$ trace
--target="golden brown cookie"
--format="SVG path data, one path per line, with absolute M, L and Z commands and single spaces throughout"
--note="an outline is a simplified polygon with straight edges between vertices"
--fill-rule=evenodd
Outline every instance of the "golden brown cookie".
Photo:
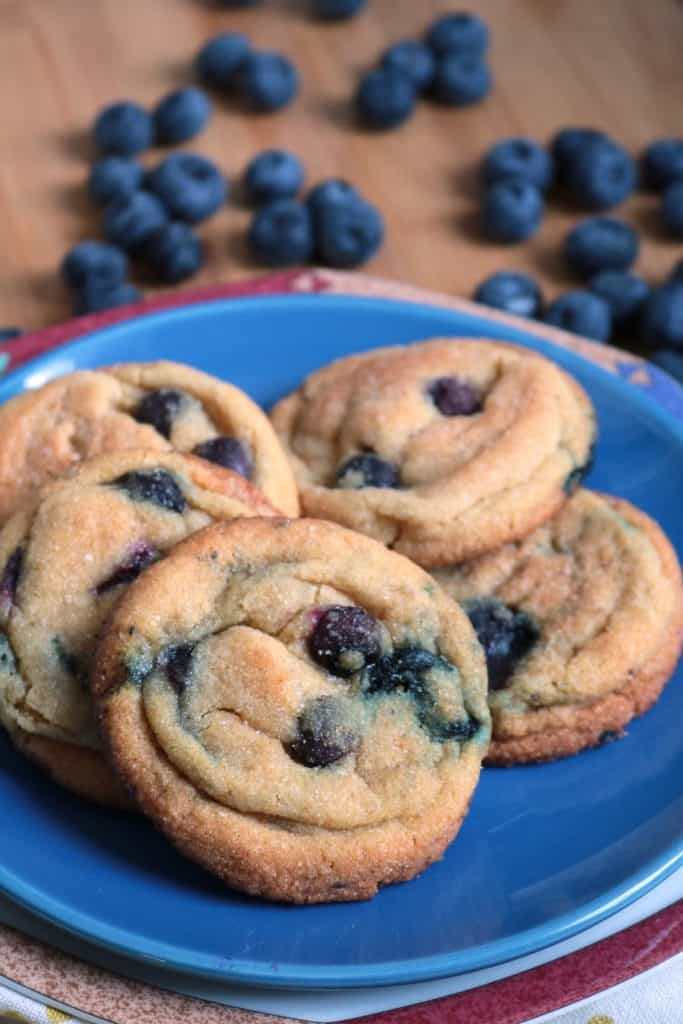
M 275 405 L 272 422 L 290 456 L 305 513 L 345 524 L 374 537 L 427 567 L 465 559 L 527 534 L 559 508 L 587 470 L 597 430 L 591 403 L 578 384 L 550 361 L 523 348 L 492 341 L 444 339 L 379 350 L 339 360 L 309 376 L 300 389 Z
M 190 538 L 133 584 L 117 608 L 99 647 L 93 679 L 101 726 L 116 767 L 145 811 L 181 851 L 235 887 L 260 896 L 302 903 L 369 898 L 384 884 L 409 879 L 442 855 L 467 811 L 490 735 L 484 657 L 466 615 L 418 567 L 374 541 L 331 523 L 309 520 L 253 519 L 217 524 Z
M 289 515 L 298 515 L 297 489 L 286 458 L 263 411 L 241 390 L 187 365 L 164 362 L 122 364 L 94 371 L 80 371 L 57 378 L 42 387 L 9 400 L 0 409 L 0 524 L 43 484 L 70 471 L 79 461 L 106 452 L 133 448 L 189 452 L 240 473 L 262 490 L 277 509 Z
M 82 464 L 75 476 L 46 486 L 38 499 L 14 515 L 0 531 L 0 718 L 18 748 L 45 767 L 57 781 L 79 794 L 108 805 L 128 806 L 129 798 L 103 758 L 88 689 L 88 674 L 97 634 L 115 603 L 132 580 L 176 543 L 215 520 L 243 516 L 272 514 L 272 507 L 259 492 L 238 474 L 190 455 L 132 450 L 101 456 Z
M 466 607 L 487 655 L 493 736 L 488 762 L 510 764 L 561 757 L 618 737 L 630 719 L 645 712 L 657 699 L 676 665 L 683 640 L 683 590 L 677 557 L 659 526 L 641 511 L 625 501 L 580 489 L 555 518 L 524 539 L 465 564 L 439 570 L 433 574 L 444 589 Z

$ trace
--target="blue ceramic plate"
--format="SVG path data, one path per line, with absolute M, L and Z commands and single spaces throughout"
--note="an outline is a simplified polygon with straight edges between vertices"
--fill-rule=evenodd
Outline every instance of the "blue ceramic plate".
M 0 739 L 0 887 L 23 905 L 80 936 L 138 959 L 222 979 L 282 987 L 316 987 L 400 983 L 460 973 L 523 955 L 576 933 L 633 901 L 683 861 L 683 678 L 680 670 L 654 709 L 631 725 L 624 740 L 552 765 L 485 771 L 461 833 L 443 860 L 412 882 L 387 888 L 369 903 L 296 908 L 255 901 L 230 891 L 179 855 L 144 820 L 93 808 L 51 785 Z M 233 381 L 266 406 L 298 384 L 304 374 L 336 357 L 377 346 L 441 335 L 487 335 L 524 343 L 557 361 L 579 379 L 597 405 L 601 434 L 591 485 L 630 499 L 658 519 L 683 556 L 683 425 L 637 389 L 573 354 L 486 317 L 388 301 L 315 296 L 218 301 L 139 318 L 97 332 L 26 365 L 0 385 L 0 401 L 62 372 L 124 360 L 177 359 Z

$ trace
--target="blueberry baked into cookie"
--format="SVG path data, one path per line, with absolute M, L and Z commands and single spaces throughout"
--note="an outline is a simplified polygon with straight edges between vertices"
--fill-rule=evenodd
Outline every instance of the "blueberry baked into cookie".
M 486 652 L 494 733 L 488 759 L 489 763 L 509 764 L 558 758 L 618 737 L 628 721 L 646 711 L 657 699 L 676 665 L 683 639 L 683 593 L 680 570 L 673 548 L 656 523 L 628 502 L 580 489 L 555 518 L 523 540 L 469 562 L 435 571 L 434 576 L 444 589 L 465 606 Z
M 240 389 L 191 367 L 176 363 L 162 362 L 122 364 L 94 371 L 80 371 L 57 378 L 40 388 L 11 399 L 0 408 L 0 523 L 7 519 L 40 485 L 71 470 L 79 461 L 106 452 L 131 448 L 186 451 L 239 473 L 258 487 L 283 514 L 298 515 L 296 486 L 286 458 L 265 414 Z
M 211 526 L 181 544 L 131 586 L 118 605 L 101 642 L 92 678 L 102 732 L 116 768 L 148 815 L 183 852 L 237 888 L 266 897 L 302 903 L 369 898 L 384 884 L 409 879 L 440 856 L 459 828 L 476 784 L 490 735 L 484 656 L 467 617 L 420 568 L 374 541 L 331 523 L 309 520 L 247 519 Z
M 595 416 L 589 399 L 577 383 L 549 360 L 518 347 L 491 341 L 443 339 L 384 349 L 342 359 L 311 374 L 299 390 L 280 401 L 272 411 L 272 422 L 290 456 L 305 514 L 335 521 L 372 536 L 426 567 L 463 560 L 524 536 L 558 510 L 588 469 L 596 436 Z
M 46 768 L 55 779 L 81 795 L 105 804 L 127 806 L 130 800 L 102 756 L 87 680 L 97 633 L 128 584 L 180 540 L 217 519 L 273 514 L 267 499 L 238 474 L 195 457 L 173 453 L 132 451 L 104 455 L 82 464 L 75 476 L 45 486 L 40 498 L 15 514 L 0 531 L 0 718 L 17 748 Z

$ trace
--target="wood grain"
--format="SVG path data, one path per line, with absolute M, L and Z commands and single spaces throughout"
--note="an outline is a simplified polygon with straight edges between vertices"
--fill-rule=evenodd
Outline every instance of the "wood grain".
M 82 188 L 93 155 L 87 131 L 99 107 L 127 96 L 148 104 L 191 78 L 190 62 L 204 39 L 227 27 L 248 31 L 257 47 L 283 49 L 298 63 L 304 82 L 299 100 L 284 112 L 252 117 L 218 99 L 208 130 L 188 146 L 215 159 L 235 183 L 249 158 L 265 146 L 289 147 L 305 160 L 310 182 L 328 175 L 346 176 L 381 206 L 388 224 L 387 244 L 368 268 L 371 272 L 454 294 L 469 295 L 480 278 L 501 267 L 526 268 L 539 276 L 549 296 L 571 285 L 559 255 L 559 242 L 577 213 L 552 206 L 536 239 L 514 248 L 483 244 L 476 231 L 477 194 L 475 168 L 485 147 L 503 136 L 524 133 L 545 141 L 562 124 L 590 124 L 607 130 L 635 152 L 654 137 L 681 132 L 683 5 L 673 0 L 479 0 L 475 8 L 491 22 L 494 36 L 491 62 L 497 85 L 484 104 L 457 112 L 421 104 L 416 116 L 398 131 L 377 135 L 357 130 L 350 115 L 349 98 L 360 73 L 391 40 L 420 34 L 431 17 L 449 5 L 437 0 L 369 0 L 367 11 L 352 22 L 322 25 L 309 19 L 305 0 L 269 0 L 250 10 L 228 11 L 199 0 L 0 0 L 0 323 L 34 328 L 68 317 L 71 303 L 55 272 L 63 252 L 76 241 L 97 234 L 99 217 Z M 243 245 L 249 213 L 233 202 L 200 229 L 210 256 L 196 284 L 253 274 Z M 652 282 L 662 279 L 683 250 L 658 232 L 655 197 L 640 194 L 618 210 L 643 231 L 639 268 Z M 152 164 L 160 154 L 150 151 L 143 159 Z

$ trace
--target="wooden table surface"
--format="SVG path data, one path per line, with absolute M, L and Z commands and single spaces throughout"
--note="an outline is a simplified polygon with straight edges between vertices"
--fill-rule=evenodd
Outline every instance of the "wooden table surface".
M 250 10 L 226 10 L 201 0 L 0 0 L 0 323 L 31 329 L 68 317 L 71 303 L 56 274 L 61 256 L 77 240 L 97 236 L 99 217 L 83 187 L 93 153 L 87 134 L 95 113 L 105 104 L 126 96 L 150 105 L 168 91 L 191 80 L 191 62 L 201 43 L 218 31 L 233 28 L 248 32 L 257 48 L 279 48 L 293 57 L 302 72 L 303 89 L 293 106 L 272 115 L 248 116 L 218 98 L 208 130 L 186 146 L 214 158 L 234 183 L 253 154 L 268 146 L 291 148 L 304 159 L 310 182 L 332 174 L 348 178 L 380 206 L 387 220 L 387 242 L 368 271 L 454 294 L 469 295 L 479 279 L 502 267 L 530 269 L 550 296 L 571 285 L 559 255 L 559 242 L 577 213 L 550 207 L 538 236 L 523 246 L 505 247 L 487 244 L 476 235 L 476 165 L 484 149 L 503 136 L 525 133 L 543 141 L 564 124 L 587 124 L 607 130 L 635 153 L 652 138 L 683 131 L 683 6 L 676 0 L 482 0 L 470 4 L 492 24 L 493 44 L 490 56 L 496 86 L 485 103 L 464 110 L 440 109 L 422 102 L 415 117 L 397 131 L 375 135 L 356 129 L 348 102 L 359 75 L 389 42 L 405 36 L 418 36 L 432 17 L 449 6 L 442 0 L 369 0 L 367 11 L 350 22 L 321 25 L 308 17 L 305 0 L 267 0 Z M 207 266 L 193 283 L 202 284 L 254 273 L 243 246 L 249 212 L 232 203 L 199 229 L 208 246 Z M 653 281 L 661 280 L 683 249 L 659 235 L 654 196 L 638 195 L 618 210 L 643 231 L 638 269 Z M 151 150 L 143 160 L 152 164 L 160 154 Z

